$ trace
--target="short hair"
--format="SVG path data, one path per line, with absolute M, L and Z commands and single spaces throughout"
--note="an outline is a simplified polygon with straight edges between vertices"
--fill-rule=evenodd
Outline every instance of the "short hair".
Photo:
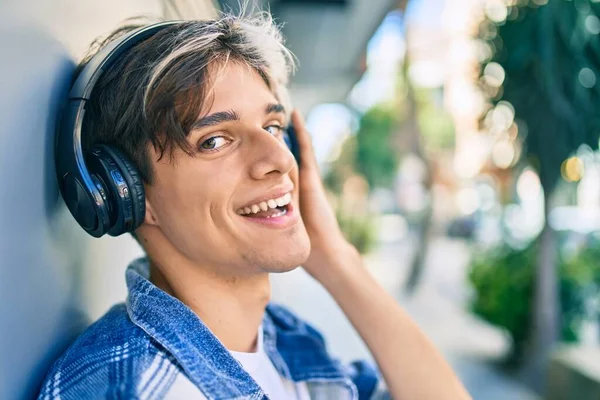
M 162 29 L 152 36 L 138 43 L 124 53 L 100 78 L 93 90 L 87 105 L 82 128 L 82 143 L 85 150 L 97 144 L 105 144 L 115 146 L 127 155 L 138 169 L 145 183 L 153 183 L 153 171 L 148 145 L 154 146 L 161 158 L 167 153 L 171 158 L 176 147 L 191 155 L 193 151 L 186 137 L 213 89 L 208 87 L 210 80 L 229 63 L 233 62 L 249 67 L 258 72 L 280 103 L 289 111 L 289 97 L 286 88 L 289 76 L 294 70 L 294 56 L 285 46 L 280 30 L 268 12 L 260 12 L 250 16 L 222 14 L 217 19 L 184 21 Z M 80 65 L 78 71 L 104 46 L 119 37 L 145 25 L 129 20 L 127 24 L 117 29 L 102 40 L 96 40 Z

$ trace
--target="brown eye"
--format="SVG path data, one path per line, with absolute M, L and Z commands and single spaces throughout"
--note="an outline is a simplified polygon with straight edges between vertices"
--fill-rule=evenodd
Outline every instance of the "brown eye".
M 228 139 L 225 138 L 221 136 L 215 136 L 209 138 L 200 144 L 201 150 L 216 151 L 220 150 L 219 149 L 228 143 Z
M 215 147 L 216 143 L 216 138 L 212 137 L 214 138 L 210 138 L 201 144 L 202 148 L 207 149 L 212 149 Z

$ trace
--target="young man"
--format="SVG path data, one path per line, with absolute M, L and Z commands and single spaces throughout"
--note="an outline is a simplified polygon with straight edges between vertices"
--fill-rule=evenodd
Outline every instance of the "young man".
M 290 109 L 285 86 L 293 61 L 269 15 L 249 19 L 225 16 L 217 20 L 180 22 L 162 30 L 129 49 L 100 78 L 87 105 L 82 134 L 86 148 L 100 143 L 115 146 L 128 156 L 144 181 L 146 205 L 145 220 L 134 234 L 148 256 L 132 263 L 126 271 L 128 298 L 87 329 L 51 369 L 41 389 L 40 398 L 81 399 L 95 398 L 246 399 L 337 399 L 376 398 L 419 399 L 464 399 L 469 397 L 445 362 L 406 314 L 363 268 L 359 254 L 343 237 L 323 189 L 308 133 L 300 115 Z M 365 363 L 342 366 L 327 353 L 321 334 L 285 309 L 270 303 L 269 273 L 287 272 L 301 265 L 330 292 L 371 350 L 381 375 Z M 297 132 L 301 157 L 300 168 L 282 138 L 290 118 Z M 105 43 L 128 30 L 122 29 Z

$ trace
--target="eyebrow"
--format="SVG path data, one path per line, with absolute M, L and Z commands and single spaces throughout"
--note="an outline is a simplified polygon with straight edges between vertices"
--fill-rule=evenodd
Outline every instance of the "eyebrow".
M 278 103 L 270 103 L 272 104 L 268 104 L 265 110 L 266 115 L 267 114 L 274 113 L 285 113 L 285 109 L 283 105 Z
M 233 110 L 226 110 L 228 111 L 217 112 L 206 116 L 201 118 L 194 123 L 191 130 L 203 128 L 220 124 L 224 122 L 235 121 L 240 121 L 240 116 Z M 278 113 L 285 113 L 285 109 L 283 105 L 278 103 L 271 103 L 266 106 L 265 110 L 265 114 Z
M 217 112 L 203 117 L 195 122 L 192 127 L 192 130 L 196 129 L 200 129 L 205 127 L 214 126 L 224 122 L 233 121 L 239 121 L 240 119 L 239 115 L 233 110 L 226 110 L 228 111 Z

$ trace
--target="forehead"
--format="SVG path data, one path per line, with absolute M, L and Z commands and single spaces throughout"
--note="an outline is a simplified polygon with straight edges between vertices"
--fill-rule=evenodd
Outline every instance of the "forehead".
M 247 112 L 251 113 L 255 111 L 264 113 L 265 104 L 273 103 L 277 103 L 277 98 L 260 74 L 252 68 L 238 63 L 231 62 L 224 66 L 217 66 L 211 69 L 210 89 L 208 99 L 203 108 L 201 114 L 208 114 L 221 111 L 234 110 L 242 116 Z

